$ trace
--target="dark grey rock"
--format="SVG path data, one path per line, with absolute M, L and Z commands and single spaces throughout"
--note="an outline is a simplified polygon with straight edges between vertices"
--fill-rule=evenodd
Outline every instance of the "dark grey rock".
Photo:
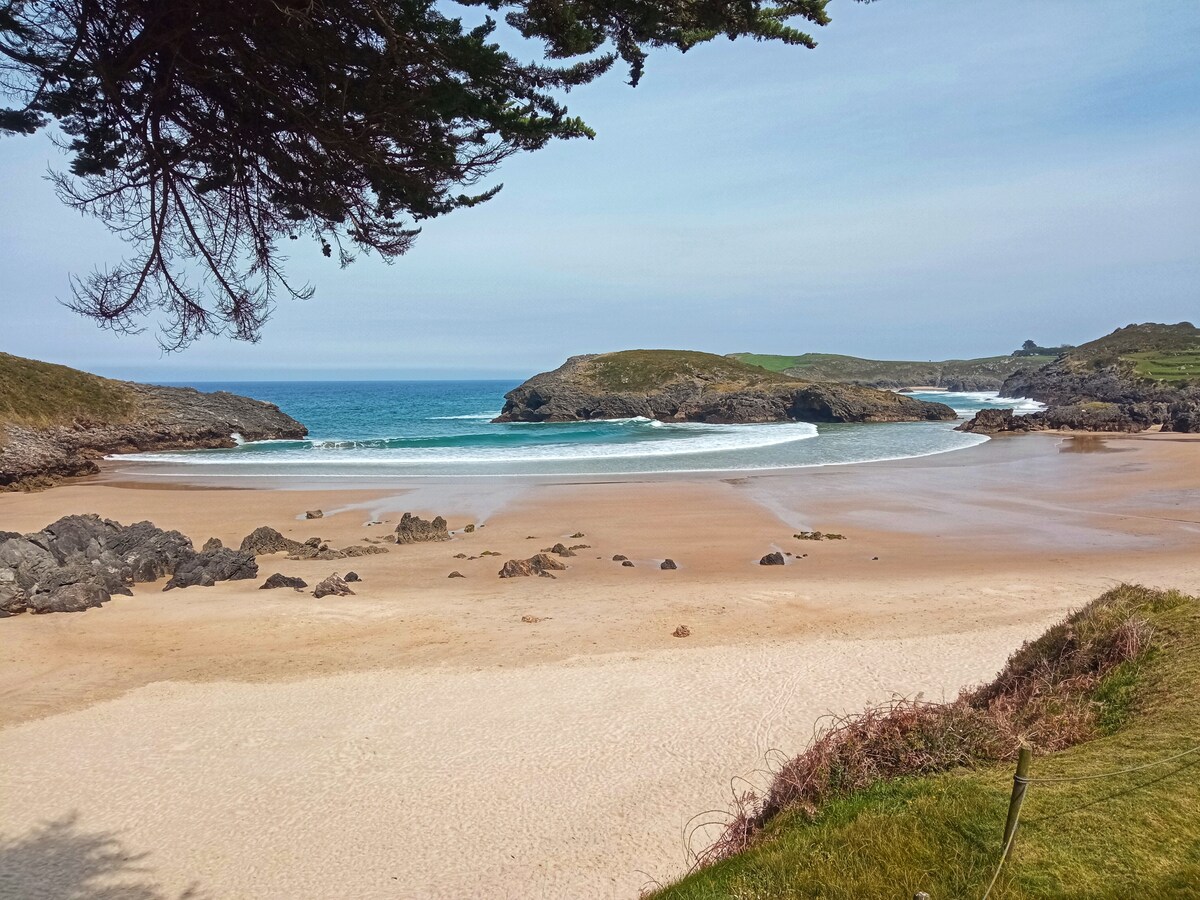
M 357 582 L 360 581 L 360 576 L 355 571 L 350 571 L 344 576 L 344 580 L 349 583 Z
M 28 611 L 37 614 L 57 612 L 76 612 L 99 606 L 111 599 L 110 594 L 98 585 L 81 583 L 60 586 L 51 592 L 38 594 L 28 600 Z
M 660 569 L 665 570 L 676 570 L 678 567 L 674 560 L 669 558 L 664 560 L 660 565 Z
M 785 565 L 785 559 L 781 552 L 776 551 L 763 556 L 760 560 L 760 565 L 767 566 L 780 566 Z
M 258 565 L 253 556 L 226 548 L 197 554 L 191 559 L 181 562 L 177 567 L 172 577 L 164 587 L 163 591 L 194 586 L 211 586 L 220 581 L 252 579 L 258 577 Z
M 201 549 L 201 552 L 211 551 L 213 550 L 222 549 L 224 546 L 223 542 L 217 537 L 210 537 L 204 544 Z
M 163 531 L 148 521 L 142 521 L 123 528 L 118 527 L 118 531 L 109 538 L 108 547 L 130 567 L 132 582 L 137 583 L 153 582 L 172 574 L 180 562 L 195 555 L 191 540 L 178 531 Z
M 7 617 L 23 613 L 28 607 L 28 596 L 23 588 L 17 582 L 17 574 L 15 569 L 4 567 L 0 569 L 0 617 Z
M 259 589 L 268 589 L 291 588 L 298 590 L 302 589 L 308 586 L 304 580 L 298 577 L 294 577 L 286 576 L 280 573 L 275 573 L 267 578 Z

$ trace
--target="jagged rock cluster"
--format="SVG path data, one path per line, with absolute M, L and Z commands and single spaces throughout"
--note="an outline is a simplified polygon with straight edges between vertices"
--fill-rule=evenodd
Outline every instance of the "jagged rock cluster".
M 36 613 L 79 611 L 109 601 L 113 594 L 132 594 L 132 584 L 150 582 L 171 576 L 163 590 L 257 577 L 257 565 L 252 555 L 222 547 L 196 552 L 189 538 L 176 531 L 165 531 L 146 521 L 127 526 L 92 515 L 68 516 L 35 533 L 25 535 L 0 531 L 0 617 L 28 611 Z
M 261 526 L 245 537 L 240 546 L 240 551 L 254 555 L 262 555 L 281 552 L 286 553 L 288 559 L 296 561 L 309 560 L 334 560 L 372 555 L 389 552 L 387 548 L 374 545 L 353 545 L 340 549 L 332 548 L 318 537 L 313 537 L 301 542 L 288 538 L 269 526 Z
M 451 539 L 447 527 L 446 520 L 440 516 L 435 517 L 432 521 L 428 521 L 407 512 L 402 517 L 395 531 L 394 540 L 396 544 L 407 544 L 434 541 L 447 541 Z
M 546 553 L 539 553 L 530 558 L 522 560 L 511 559 L 506 562 L 498 574 L 500 578 L 523 577 L 537 575 L 543 577 L 554 577 L 552 571 L 567 570 L 567 566 Z

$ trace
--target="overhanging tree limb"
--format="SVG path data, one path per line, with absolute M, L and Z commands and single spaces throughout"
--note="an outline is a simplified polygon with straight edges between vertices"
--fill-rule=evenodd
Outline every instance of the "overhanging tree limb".
M 131 260 L 73 281 L 72 307 L 107 327 L 130 332 L 159 315 L 166 348 L 179 348 L 208 333 L 256 341 L 277 295 L 306 298 L 313 289 L 291 286 L 283 274 L 279 242 L 308 236 L 344 266 L 363 251 L 394 259 L 412 247 L 422 220 L 487 201 L 499 189 L 471 192 L 507 156 L 594 133 L 561 103 L 562 94 L 598 78 L 620 58 L 636 86 L 653 48 L 687 49 L 722 34 L 813 47 L 812 37 L 789 24 L 797 20 L 823 26 L 827 0 L 796 0 L 769 5 L 757 0 L 459 0 L 490 15 L 471 29 L 430 0 L 0 0 L 0 90 L 16 103 L 0 112 L 0 132 L 28 134 L 56 122 L 59 144 L 71 155 L 70 172 L 55 177 L 60 197 L 73 207 L 97 216 L 132 246 Z M 544 49 L 545 61 L 522 63 L 496 44 L 494 14 Z

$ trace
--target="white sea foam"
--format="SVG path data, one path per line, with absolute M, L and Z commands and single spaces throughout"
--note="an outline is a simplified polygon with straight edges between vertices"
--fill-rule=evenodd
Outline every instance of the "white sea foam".
M 378 465 L 411 466 L 450 464 L 501 464 L 631 459 L 718 453 L 742 453 L 815 438 L 818 434 L 816 426 L 804 422 L 766 425 L 710 425 L 694 423 L 664 423 L 643 419 L 628 422 L 655 428 L 660 437 L 630 441 L 563 442 L 491 446 L 388 447 L 388 441 L 351 441 L 325 440 L 299 443 L 295 448 L 266 453 L 243 452 L 209 453 L 156 452 L 125 455 L 123 459 L 161 462 L 170 461 L 201 465 L 326 465 L 332 463 L 348 466 Z
M 947 392 L 928 393 L 924 395 L 950 406 L 960 413 L 972 414 L 980 407 L 1012 408 L 1017 415 L 1044 410 L 1045 405 L 1037 401 L 1026 398 L 1016 398 L 1000 396 L 997 392 Z
M 467 420 L 474 421 L 485 421 L 489 422 L 496 417 L 499 413 L 491 412 L 484 413 L 427 417 L 432 421 Z

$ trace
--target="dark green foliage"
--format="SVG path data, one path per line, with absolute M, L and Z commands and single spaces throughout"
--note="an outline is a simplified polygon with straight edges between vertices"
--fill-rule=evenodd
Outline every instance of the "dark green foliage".
M 787 24 L 795 18 L 823 26 L 827 0 L 657 2 L 638 0 L 460 0 L 460 5 L 499 14 L 522 36 L 543 45 L 547 63 L 522 63 L 495 43 L 495 19 L 471 28 L 431 0 L 0 0 L 0 89 L 19 104 L 0 111 L 0 131 L 26 135 L 55 121 L 71 158 L 70 173 L 57 177 L 58 193 L 72 206 L 96 215 L 134 247 L 131 260 L 75 281 L 74 308 L 110 328 L 133 331 L 153 312 L 165 313 L 167 345 L 179 346 L 209 332 L 255 341 L 277 294 L 307 297 L 312 289 L 287 283 L 277 242 L 306 235 L 344 265 L 360 252 L 376 251 L 389 260 L 409 250 L 423 220 L 488 200 L 499 188 L 479 189 L 479 182 L 510 154 L 542 148 L 551 140 L 593 136 L 591 130 L 562 105 L 561 94 L 598 77 L 621 58 L 636 85 L 652 47 L 684 50 L 722 34 L 812 47 L 813 38 Z
M 1034 340 L 1027 340 L 1023 342 L 1022 348 L 1012 353 L 1012 357 L 1030 357 L 1043 356 L 1056 357 L 1060 356 L 1073 348 L 1073 345 L 1062 345 L 1049 347 L 1038 345 Z

